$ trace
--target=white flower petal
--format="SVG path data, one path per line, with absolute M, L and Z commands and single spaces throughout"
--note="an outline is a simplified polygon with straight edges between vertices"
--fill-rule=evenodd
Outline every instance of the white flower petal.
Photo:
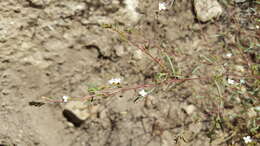
M 227 58 L 231 58 L 232 57 L 232 53 L 227 53 L 226 56 Z
M 247 137 L 243 137 L 243 139 L 245 143 L 249 143 L 253 141 L 252 140 L 250 136 L 245 136 Z
M 235 81 L 231 79 L 228 79 L 228 84 L 234 85 L 235 83 Z
M 160 2 L 159 5 L 159 11 L 162 11 L 167 9 L 166 5 L 168 5 L 164 2 Z
M 140 91 L 139 90 L 139 95 L 143 96 L 143 97 L 147 96 L 148 93 L 143 89 Z
M 68 98 L 70 98 L 68 96 L 64 96 L 62 97 L 63 101 L 64 102 L 66 102 L 64 103 L 68 102 Z
M 110 84 L 121 84 L 119 83 L 123 80 L 120 78 L 113 78 L 107 82 Z

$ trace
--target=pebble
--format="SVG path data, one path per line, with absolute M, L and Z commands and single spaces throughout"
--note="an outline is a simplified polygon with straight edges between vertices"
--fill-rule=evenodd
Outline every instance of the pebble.
M 183 107 L 183 110 L 189 115 L 191 115 L 196 109 L 197 108 L 193 105 L 190 105 Z
M 64 117 L 76 127 L 80 126 L 84 121 L 94 115 L 96 116 L 99 109 L 99 107 L 98 105 L 94 106 L 89 104 L 87 104 L 82 101 L 69 101 L 65 106 L 65 108 L 63 112 Z
M 206 22 L 216 17 L 220 16 L 223 12 L 223 10 L 221 6 L 218 2 L 217 0 L 194 0 L 194 4 L 195 10 L 198 20 L 203 21 L 201 22 Z

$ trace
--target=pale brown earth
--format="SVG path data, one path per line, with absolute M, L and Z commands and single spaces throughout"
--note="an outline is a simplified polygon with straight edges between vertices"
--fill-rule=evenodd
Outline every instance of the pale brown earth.
M 176 0 L 169 10 L 155 14 L 159 3 L 149 0 L 140 1 L 137 10 L 141 17 L 137 21 L 131 20 L 126 12 L 120 12 L 125 6 L 122 0 L 112 0 L 113 4 L 108 1 L 95 0 L 50 0 L 46 1 L 28 0 L 0 0 L 0 7 L 0 141 L 1 145 L 31 146 L 143 146 L 202 145 L 226 145 L 218 142 L 211 144 L 206 132 L 210 127 L 210 116 L 202 107 L 215 104 L 210 102 L 211 98 L 203 100 L 195 97 L 202 95 L 218 94 L 216 89 L 209 92 L 204 89 L 212 85 L 206 80 L 196 80 L 169 87 L 162 87 L 156 90 L 146 98 L 134 102 L 135 91 L 131 91 L 106 98 L 101 98 L 89 104 L 90 108 L 96 108 L 92 115 L 84 123 L 77 127 L 67 121 L 63 114 L 65 103 L 57 103 L 45 100 L 41 97 L 52 97 L 60 101 L 63 95 L 79 98 L 88 95 L 87 88 L 89 84 L 106 85 L 108 80 L 114 77 L 123 77 L 123 85 L 128 87 L 151 82 L 154 74 L 159 71 L 159 66 L 144 55 L 135 57 L 138 49 L 121 40 L 118 34 L 102 27 L 100 23 L 120 23 L 120 28 L 135 27 L 139 35 L 130 39 L 135 41 L 150 40 L 151 46 L 163 44 L 174 57 L 174 64 L 185 77 L 200 77 L 213 75 L 222 71 L 217 66 L 202 60 L 201 56 L 219 55 L 220 64 L 224 62 L 241 63 L 242 61 L 222 58 L 230 48 L 224 45 L 235 43 L 237 24 L 231 21 L 230 17 L 240 18 L 242 13 L 239 5 L 226 8 L 223 16 L 206 23 L 201 23 L 196 20 L 191 1 L 181 0 Z M 188 107 L 195 107 L 195 111 L 188 113 L 184 110 Z M 176 143 L 178 136 L 185 137 L 186 141 L 180 140 Z M 152 54 L 159 54 L 158 50 L 151 48 Z M 195 74 L 191 74 L 198 65 L 198 70 Z M 217 34 L 223 34 L 226 33 L 225 37 L 218 37 Z M 252 22 L 248 22 L 244 27 L 248 27 Z

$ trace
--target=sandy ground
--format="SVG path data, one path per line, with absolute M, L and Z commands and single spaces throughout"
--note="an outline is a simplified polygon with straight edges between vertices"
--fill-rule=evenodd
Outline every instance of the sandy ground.
M 201 101 L 195 96 L 216 93 L 216 88 L 209 93 L 203 90 L 211 85 L 208 81 L 192 81 L 165 87 L 156 90 L 146 98 L 134 102 L 135 91 L 130 91 L 107 98 L 98 99 L 88 106 L 95 109 L 92 115 L 79 126 L 75 128 L 64 116 L 64 109 L 67 103 L 56 103 L 45 100 L 41 97 L 52 97 L 59 100 L 65 95 L 80 98 L 89 94 L 87 88 L 89 84 L 104 85 L 113 77 L 122 77 L 124 86 L 132 86 L 151 82 L 154 74 L 158 72 L 159 66 L 153 62 L 146 55 L 136 56 L 139 50 L 121 39 L 119 35 L 100 26 L 101 23 L 118 23 L 121 28 L 129 27 L 135 28 L 138 35 L 129 38 L 134 41 L 150 40 L 151 46 L 163 44 L 174 57 L 173 64 L 187 77 L 196 77 L 209 76 L 222 71 L 215 67 L 218 66 L 203 60 L 201 56 L 209 56 L 213 54 L 220 54 L 217 60 L 226 61 L 222 56 L 227 52 L 224 45 L 234 43 L 235 35 L 225 29 L 229 27 L 235 30 L 236 24 L 229 21 L 229 13 L 234 12 L 234 16 L 239 17 L 240 8 L 227 9 L 223 17 L 208 23 L 200 23 L 196 20 L 193 10 L 192 3 L 184 0 L 176 1 L 169 10 L 156 15 L 158 3 L 149 0 L 139 1 L 136 14 L 121 0 L 102 1 L 80 0 L 1 0 L 0 5 L 0 132 L 0 144 L 23 146 L 116 146 L 139 146 L 204 145 L 210 145 L 210 141 L 205 132 L 209 127 L 209 118 L 207 113 L 201 108 L 210 102 Z M 184 111 L 191 105 L 197 109 L 191 113 Z M 228 32 L 225 38 L 220 38 L 216 34 Z M 176 143 L 177 137 L 185 137 L 186 141 L 180 140 Z M 152 54 L 159 54 L 157 49 L 151 49 Z M 194 69 L 198 70 L 194 75 Z M 195 121 L 198 116 L 200 120 Z M 242 62 L 236 60 L 232 62 Z

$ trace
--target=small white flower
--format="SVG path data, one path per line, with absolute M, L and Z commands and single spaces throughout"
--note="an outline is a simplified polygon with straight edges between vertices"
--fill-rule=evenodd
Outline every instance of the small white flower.
M 166 5 L 168 5 L 164 2 L 160 2 L 159 5 L 159 11 L 162 11 L 167 9 Z
M 245 143 L 249 143 L 253 141 L 252 140 L 250 136 L 245 136 L 247 137 L 243 137 L 243 139 Z
M 235 83 L 235 81 L 231 79 L 228 79 L 228 84 L 234 85 Z
M 120 84 L 120 83 L 122 79 L 120 78 L 113 78 L 107 82 L 110 84 Z
M 143 89 L 140 91 L 139 90 L 139 95 L 141 95 L 143 97 L 147 96 L 148 93 Z
M 68 96 L 64 96 L 62 97 L 63 101 L 64 102 L 66 102 L 64 103 L 68 102 L 68 98 L 70 98 Z
M 231 58 L 232 57 L 232 53 L 227 53 L 226 56 L 227 58 Z
M 258 107 L 255 107 L 255 110 L 258 112 L 260 112 L 260 106 L 256 106 Z
M 240 82 L 240 84 L 245 84 L 245 80 L 243 79 L 241 79 Z

